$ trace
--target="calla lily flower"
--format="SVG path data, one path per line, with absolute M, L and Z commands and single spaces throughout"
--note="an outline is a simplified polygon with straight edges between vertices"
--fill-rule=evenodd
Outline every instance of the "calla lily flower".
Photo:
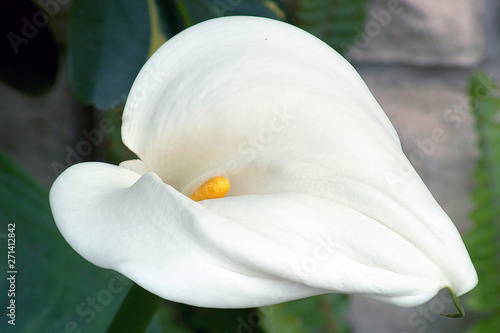
M 203 307 L 233 308 L 261 306 L 331 292 L 359 294 L 402 306 L 414 306 L 429 301 L 441 288 L 448 288 L 458 297 L 477 285 L 477 275 L 461 238 L 453 223 L 436 202 L 403 153 L 396 131 L 360 77 L 348 62 L 326 44 L 308 33 L 282 22 L 256 17 L 227 17 L 206 21 L 185 30 L 167 42 L 147 61 L 134 83 L 125 106 L 122 129 L 123 142 L 140 158 L 116 165 L 94 162 L 81 163 L 69 168 L 58 177 L 50 190 L 50 203 L 57 226 L 68 243 L 84 258 L 97 266 L 116 270 L 151 292 L 165 299 Z

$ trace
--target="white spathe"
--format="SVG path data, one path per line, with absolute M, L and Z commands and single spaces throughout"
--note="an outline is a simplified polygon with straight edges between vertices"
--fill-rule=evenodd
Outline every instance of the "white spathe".
M 210 20 L 185 30 L 162 46 L 144 66 L 133 85 L 125 107 L 122 131 L 123 141 L 141 160 L 123 162 L 120 166 L 94 162 L 72 166 L 59 176 L 50 191 L 50 202 L 57 226 L 70 245 L 87 260 L 101 267 L 115 269 L 150 291 L 166 299 L 199 306 L 228 308 L 261 306 L 328 292 L 340 292 L 361 294 L 404 306 L 414 306 L 425 302 L 446 286 L 457 295 L 463 295 L 477 284 L 477 275 L 456 228 L 431 195 L 404 155 L 394 128 L 355 70 L 331 48 L 310 34 L 283 22 L 253 17 L 228 17 Z M 188 198 L 202 183 L 214 176 L 224 176 L 232 182 L 228 197 L 195 202 Z

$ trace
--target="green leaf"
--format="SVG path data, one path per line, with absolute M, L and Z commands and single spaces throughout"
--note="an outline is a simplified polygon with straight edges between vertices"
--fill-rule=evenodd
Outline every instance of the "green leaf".
M 158 9 L 159 15 L 159 23 L 161 30 L 167 38 L 170 38 L 181 31 L 185 28 L 185 26 L 174 2 L 174 0 L 155 0 Z
M 0 324 L 0 332 L 12 332 L 12 327 L 5 319 L 5 310 L 12 300 L 15 300 L 15 332 L 24 332 L 51 333 L 58 332 L 82 332 L 97 333 L 104 332 L 131 285 L 130 281 L 119 274 L 93 266 L 82 258 L 68 245 L 59 232 L 54 222 L 49 208 L 47 191 L 41 188 L 30 176 L 4 155 L 0 154 L 0 240 L 0 245 L 2 256 L 0 267 L 0 303 L 4 317 Z M 14 267 L 8 267 L 7 257 L 9 233 L 9 224 L 15 224 L 15 260 Z M 15 275 L 15 297 L 9 297 L 7 292 L 11 286 L 6 278 Z M 7 271 L 17 271 L 12 274 Z
M 282 20 L 286 20 L 286 15 L 277 1 L 271 0 L 173 0 L 181 16 L 185 27 L 187 27 L 206 20 L 218 17 L 238 15 L 243 15 L 265 17 Z M 172 0 L 159 0 L 157 1 L 171 2 Z
M 196 333 L 192 330 L 184 323 L 180 322 L 180 319 L 177 314 L 175 304 L 167 301 L 164 301 L 160 306 L 155 316 L 147 329 L 146 333 L 161 333 L 165 332 L 186 333 Z
M 160 298 L 135 285 L 134 285 L 126 299 L 122 304 L 113 321 L 107 333 L 124 332 L 131 333 L 144 332 L 147 325 L 147 333 L 173 332 L 180 333 L 193 333 L 198 332 L 209 333 L 232 332 L 261 333 L 263 332 L 259 325 L 259 315 L 257 309 L 217 309 L 196 307 L 164 300 L 159 304 Z
M 500 128 L 499 124 L 500 98 L 498 87 L 484 73 L 478 73 L 471 78 L 470 85 L 470 98 L 473 111 L 476 117 L 476 128 L 479 139 L 480 158 L 477 164 L 474 176 L 476 181 L 476 188 L 471 196 L 474 206 L 471 216 L 473 223 L 473 230 L 464 238 L 479 277 L 479 285 L 469 293 L 468 305 L 472 310 L 487 313 L 488 317 L 478 322 L 469 332 L 495 332 L 500 331 L 500 322 L 490 318 L 500 318 L 500 266 L 500 175 L 499 171 L 500 161 Z M 487 331 L 482 329 L 488 327 Z
M 120 307 L 106 333 L 120 333 L 124 332 L 133 333 L 141 333 L 145 332 L 157 310 L 161 299 L 157 296 L 137 285 L 133 284 L 127 296 Z
M 49 20 L 58 12 L 53 8 L 45 13 L 28 0 L 17 0 L 10 2 L 3 2 L 0 6 L 1 19 L 2 24 L 0 30 L 2 38 L 0 42 L 0 79 L 9 85 L 21 91 L 31 94 L 38 95 L 47 92 L 55 83 L 58 65 L 58 50 L 48 26 Z
M 318 37 L 342 54 L 345 54 L 349 48 L 364 30 L 364 25 L 366 13 L 366 0 L 298 0 L 297 4 L 296 19 L 296 25 Z
M 221 309 L 201 308 L 168 301 L 163 301 L 147 330 L 146 333 L 174 332 L 177 333 L 227 333 L 231 332 L 258 333 L 264 332 L 260 327 L 259 316 L 257 309 Z M 278 331 L 282 333 L 287 331 Z
M 275 305 L 260 308 L 262 326 L 266 332 L 286 332 L 288 333 L 317 332 L 346 333 L 351 331 L 344 315 L 348 302 L 348 296 L 341 294 L 328 294 Z
M 257 309 L 218 309 L 197 307 L 171 302 L 164 302 L 164 306 L 171 314 L 175 318 L 177 323 L 183 323 L 186 330 L 197 332 L 209 333 L 232 332 L 262 333 L 259 323 L 259 315 Z
M 85 104 L 90 104 L 101 110 L 111 109 L 122 104 L 129 92 L 132 84 L 139 71 L 147 59 L 149 51 L 151 29 L 148 5 L 147 1 L 137 1 L 117 0 L 113 1 L 91 0 L 73 0 L 71 10 L 68 31 L 68 55 L 70 79 L 75 93 L 81 102 Z

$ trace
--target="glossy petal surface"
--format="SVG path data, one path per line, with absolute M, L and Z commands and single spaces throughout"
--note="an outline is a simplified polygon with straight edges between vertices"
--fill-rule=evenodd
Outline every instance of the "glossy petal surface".
M 141 160 L 123 162 L 120 167 L 97 163 L 87 163 L 70 168 L 59 177 L 51 191 L 51 204 L 58 227 L 75 250 L 94 264 L 120 271 L 145 288 L 165 298 L 184 303 L 212 307 L 245 307 L 265 305 L 327 292 L 341 292 L 363 294 L 404 306 L 420 305 L 446 286 L 460 296 L 475 286 L 477 276 L 456 228 L 431 195 L 404 155 L 393 127 L 355 70 L 333 50 L 313 36 L 284 23 L 267 19 L 246 17 L 228 17 L 208 21 L 188 29 L 162 46 L 146 64 L 133 85 L 125 110 L 122 134 L 124 142 Z M 215 176 L 224 176 L 232 182 L 228 197 L 195 202 L 188 198 L 202 183 Z

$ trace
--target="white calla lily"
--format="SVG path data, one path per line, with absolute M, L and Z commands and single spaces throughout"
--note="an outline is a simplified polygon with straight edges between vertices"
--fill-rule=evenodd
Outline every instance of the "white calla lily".
M 132 88 L 124 110 L 122 133 L 124 142 L 141 160 L 123 162 L 120 166 L 94 162 L 72 166 L 59 176 L 50 191 L 50 202 L 57 226 L 70 245 L 85 258 L 96 265 L 121 272 L 146 289 L 166 299 L 199 306 L 228 308 L 261 306 L 329 292 L 362 294 L 402 306 L 414 306 L 427 301 L 445 286 L 460 296 L 477 285 L 476 273 L 459 234 L 451 221 L 435 201 L 404 155 L 394 128 L 359 76 L 349 63 L 328 46 L 308 33 L 282 22 L 255 17 L 228 17 L 207 21 L 185 30 L 162 46 L 143 67 Z M 224 176 L 232 183 L 227 197 L 195 202 L 188 197 L 204 182 L 215 176 Z

